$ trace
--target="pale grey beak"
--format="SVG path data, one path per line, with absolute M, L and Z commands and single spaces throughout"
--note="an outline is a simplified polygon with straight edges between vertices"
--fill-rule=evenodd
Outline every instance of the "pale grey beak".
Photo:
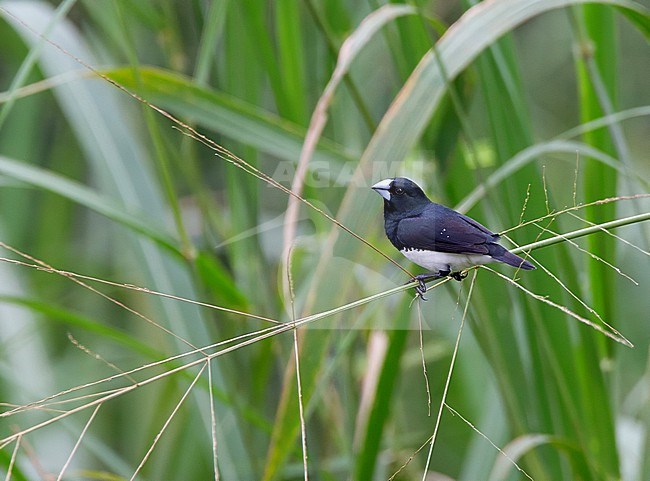
M 392 183 L 394 179 L 386 179 L 374 184 L 371 188 L 374 190 L 380 195 L 387 201 L 390 201 L 391 197 L 389 190 Z

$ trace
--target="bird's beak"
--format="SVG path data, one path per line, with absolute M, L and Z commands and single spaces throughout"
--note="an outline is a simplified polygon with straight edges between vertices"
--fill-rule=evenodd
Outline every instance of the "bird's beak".
M 374 190 L 380 195 L 387 201 L 390 201 L 391 197 L 389 190 L 392 182 L 395 179 L 386 179 L 374 184 L 371 188 Z

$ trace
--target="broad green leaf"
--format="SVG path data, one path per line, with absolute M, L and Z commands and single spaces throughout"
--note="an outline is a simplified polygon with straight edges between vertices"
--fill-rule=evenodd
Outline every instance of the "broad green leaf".
M 110 70 L 103 72 L 109 77 L 137 93 L 152 103 L 186 120 L 196 122 L 205 128 L 211 129 L 233 139 L 285 160 L 298 161 L 305 130 L 292 123 L 224 93 L 198 85 L 188 78 L 176 73 L 147 66 L 138 72 L 140 85 L 136 80 L 131 69 L 126 68 Z M 351 159 L 340 148 L 331 142 L 323 141 L 315 156 L 316 159 L 326 162 L 340 163 Z
M 132 209 L 136 213 L 131 213 L 121 207 L 121 202 L 109 199 L 93 190 L 85 186 L 58 174 L 32 165 L 2 156 L 0 156 L 0 174 L 19 181 L 27 185 L 55 193 L 69 200 L 105 216 L 110 219 L 127 227 L 135 232 L 146 235 L 171 251 L 179 254 L 176 241 L 164 231 L 163 227 L 154 225 L 144 214 L 137 212 L 137 209 Z

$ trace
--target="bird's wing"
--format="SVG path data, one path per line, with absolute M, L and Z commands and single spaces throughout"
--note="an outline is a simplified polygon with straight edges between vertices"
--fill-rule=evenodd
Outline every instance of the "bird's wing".
M 402 244 L 411 248 L 433 250 L 441 252 L 454 253 L 489 254 L 488 243 L 496 242 L 499 236 L 493 233 L 476 221 L 470 218 L 438 204 L 430 204 L 419 216 L 407 218 L 400 221 L 397 228 L 397 237 Z

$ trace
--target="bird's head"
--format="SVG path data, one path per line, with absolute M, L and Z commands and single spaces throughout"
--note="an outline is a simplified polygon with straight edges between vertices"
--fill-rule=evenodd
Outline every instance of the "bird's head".
M 372 189 L 384 198 L 385 209 L 392 211 L 405 213 L 416 211 L 420 208 L 424 207 L 430 203 L 430 201 L 419 186 L 414 182 L 408 178 L 398 177 L 396 178 L 383 180 L 373 185 Z

